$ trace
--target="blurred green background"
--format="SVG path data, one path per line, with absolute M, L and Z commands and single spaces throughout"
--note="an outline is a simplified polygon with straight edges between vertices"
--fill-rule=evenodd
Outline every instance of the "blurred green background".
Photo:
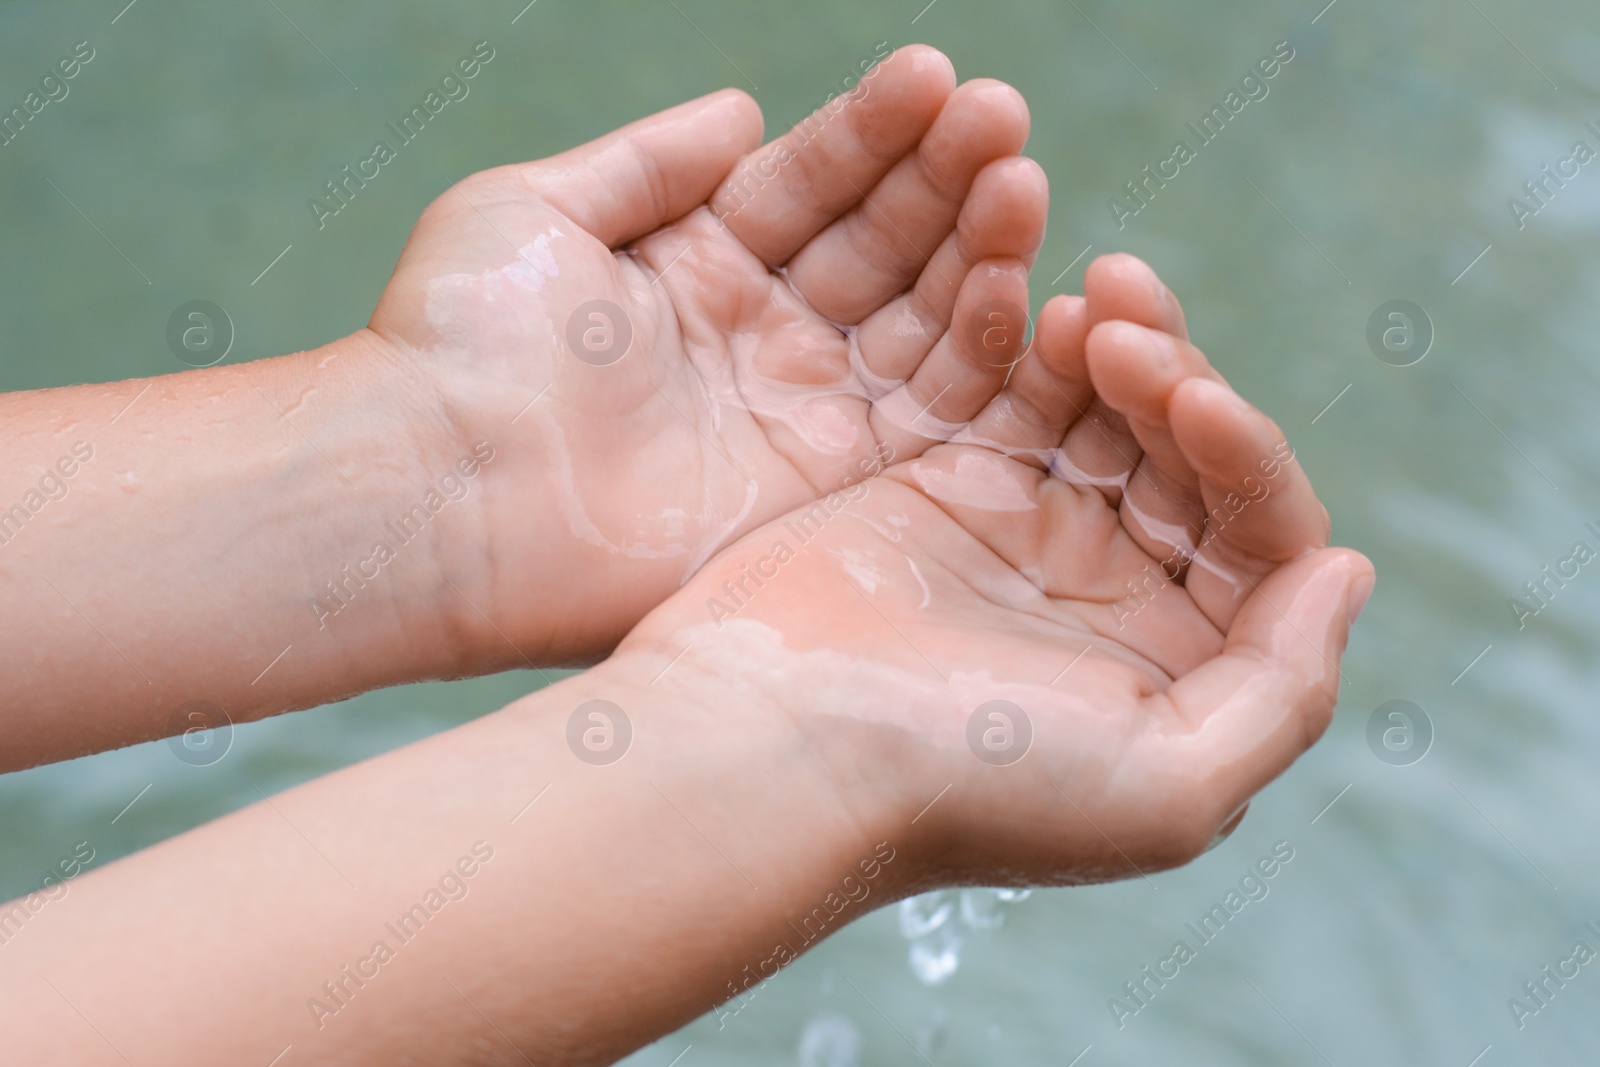
M 452 180 L 490 165 L 549 154 L 694 95 L 732 84 L 755 94 L 774 133 L 822 102 L 880 45 L 927 41 L 950 53 L 961 75 L 1005 78 L 1031 101 L 1033 154 L 1050 174 L 1054 203 L 1033 301 L 1078 287 L 1090 256 L 1125 249 L 1152 261 L 1185 302 L 1194 335 L 1237 386 L 1282 423 L 1333 513 L 1337 538 L 1373 556 L 1381 582 L 1349 656 L 1340 713 L 1324 742 L 1260 798 L 1235 836 L 1185 870 L 1114 886 L 1041 892 L 1002 909 L 979 893 L 938 925 L 953 896 L 872 914 L 801 959 L 733 1017 L 703 1019 L 629 1060 L 638 1064 L 902 1064 L 1577 1063 L 1600 1042 L 1600 966 L 1586 967 L 1519 1029 L 1506 1002 L 1600 918 L 1600 729 L 1596 712 L 1600 579 L 1587 568 L 1521 629 L 1507 602 L 1582 539 L 1598 549 L 1596 361 L 1600 165 L 1585 167 L 1520 227 L 1506 202 L 1583 140 L 1599 150 L 1600 10 L 1573 0 L 1114 2 L 1107 0 L 839 0 L 783 5 L 704 0 L 314 3 L 310 0 L 41 2 L 0 3 L 0 114 L 15 106 L 83 40 L 96 55 L 0 154 L 0 389 L 24 389 L 180 371 L 164 337 L 169 313 L 192 298 L 222 304 L 238 329 L 230 362 L 310 348 L 363 325 L 416 215 Z M 195 768 L 157 743 L 0 778 L 0 897 L 22 894 L 83 839 L 107 862 L 285 786 L 485 713 L 539 684 L 529 671 L 393 690 L 239 729 L 224 760 Z M 306 202 L 481 40 L 497 58 L 352 204 L 318 231 Z M 1107 1004 L 1280 840 L 1296 857 L 1151 1003 L 1119 1028 Z M 1151 202 L 1119 229 L 1107 201 L 1157 160 L 1282 40 L 1295 57 Z M 1373 312 L 1395 299 L 1423 308 L 1412 351 L 1379 359 L 1367 340 Z M 1411 736 L 1369 743 L 1369 720 L 1391 699 L 1417 705 Z M 933 986 L 913 974 L 901 925 L 922 921 L 920 968 L 960 966 Z

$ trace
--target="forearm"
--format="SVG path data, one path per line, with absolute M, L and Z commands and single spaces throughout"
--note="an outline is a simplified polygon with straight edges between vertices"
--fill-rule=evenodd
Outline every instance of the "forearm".
M 747 988 L 814 941 L 894 895 L 907 869 L 906 841 L 841 805 L 829 771 L 785 717 L 728 702 L 710 705 L 654 677 L 668 661 L 660 656 L 611 661 L 474 723 L 305 785 L 71 882 L 0 944 L 0 1025 L 20 1061 L 86 1064 L 131 1062 L 264 1065 L 290 1044 L 294 1063 L 608 1063 Z M 568 717 L 591 698 L 626 706 L 634 733 L 625 757 L 603 766 L 583 762 L 568 748 Z
M 0 396 L 6 456 L 0 478 L 0 671 L 8 680 L 0 704 L 0 726 L 7 739 L 0 767 L 15 768 L 217 723 L 320 703 L 379 685 L 454 672 L 460 653 L 452 612 L 439 611 L 450 577 L 434 564 L 436 542 L 473 525 L 474 481 L 455 469 L 459 459 L 482 465 L 467 446 L 451 446 L 429 421 L 431 399 L 362 332 L 314 352 L 158 378 Z M 429 512 L 429 492 L 443 505 Z

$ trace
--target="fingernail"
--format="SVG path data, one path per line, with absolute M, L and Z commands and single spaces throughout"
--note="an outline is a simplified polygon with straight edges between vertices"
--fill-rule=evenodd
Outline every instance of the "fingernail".
M 1353 581 L 1347 593 L 1347 608 L 1349 624 L 1354 625 L 1364 609 L 1375 586 L 1375 575 L 1368 571 Z

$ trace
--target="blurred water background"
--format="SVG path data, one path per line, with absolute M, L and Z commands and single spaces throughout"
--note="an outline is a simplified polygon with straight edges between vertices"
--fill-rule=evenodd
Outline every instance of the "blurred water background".
M 1150 259 L 1185 301 L 1193 334 L 1240 389 L 1281 421 L 1333 513 L 1337 538 L 1373 556 L 1381 582 L 1347 660 L 1340 713 L 1324 742 L 1260 797 L 1233 838 L 1186 869 L 1121 884 L 1003 899 L 991 892 L 949 893 L 877 912 L 828 940 L 750 998 L 634 1055 L 636 1067 L 784 1064 L 1484 1064 L 1589 1062 L 1600 1041 L 1600 965 L 1584 966 L 1538 1006 L 1522 989 L 1598 924 L 1600 568 L 1582 567 L 1521 620 L 1508 602 L 1584 543 L 1600 551 L 1600 419 L 1596 419 L 1600 164 L 1550 182 L 1578 140 L 1599 151 L 1600 9 L 1574 0 L 1256 0 L 1226 5 L 1096 0 L 827 0 L 783 5 L 700 0 L 315 3 L 311 0 L 0 3 L 0 113 L 12 108 L 84 40 L 95 56 L 0 154 L 0 389 L 22 389 L 178 371 L 164 335 L 168 314 L 189 299 L 217 301 L 237 326 L 231 362 L 310 348 L 363 325 L 414 218 L 452 180 L 492 164 L 547 155 L 690 96 L 736 84 L 758 97 L 772 134 L 840 90 L 879 46 L 926 40 L 950 53 L 961 75 L 1006 78 L 1031 101 L 1034 154 L 1052 179 L 1051 231 L 1035 275 L 1035 302 L 1078 287 L 1090 256 L 1125 249 Z M 34 889 L 48 866 L 88 840 L 101 864 L 297 782 L 486 713 L 539 684 L 530 671 L 396 689 L 236 730 L 225 759 L 194 767 L 161 742 L 0 778 L 0 898 Z M 318 230 L 306 202 L 481 40 L 497 58 L 350 206 Z M 1283 41 L 1294 56 L 1208 145 L 1187 131 Z M 1210 942 L 1187 931 L 1282 841 L 1294 854 Z M 1122 225 L 1108 202 L 1183 139 L 1198 153 Z M 1196 953 L 1163 987 L 1143 978 L 1182 938 Z M 1399 299 L 1427 315 L 1380 322 L 1392 345 L 1368 343 L 1373 313 Z M 1509 997 L 1540 1010 L 1514 1019 Z

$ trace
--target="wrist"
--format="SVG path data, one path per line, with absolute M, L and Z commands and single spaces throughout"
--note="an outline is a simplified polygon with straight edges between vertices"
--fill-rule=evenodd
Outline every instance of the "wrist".
M 471 674 L 481 639 L 457 590 L 468 578 L 459 568 L 473 554 L 457 552 L 457 544 L 480 544 L 483 521 L 480 485 L 485 463 L 494 461 L 492 444 L 464 440 L 451 424 L 431 383 L 409 359 L 371 331 L 365 328 L 323 347 L 282 360 L 302 395 L 321 392 L 322 426 L 307 430 L 342 478 L 341 508 L 328 517 L 323 535 L 336 543 L 337 551 L 316 553 L 322 563 L 306 580 L 305 603 L 315 631 L 362 641 L 379 632 L 391 650 L 381 658 L 392 678 L 382 684 Z
M 635 531 L 654 506 L 640 501 L 632 490 L 640 457 L 618 445 L 617 412 L 565 396 L 549 358 L 528 357 L 538 370 L 501 368 L 488 361 L 479 365 L 457 351 L 384 343 L 403 357 L 429 397 L 434 411 L 425 428 L 426 448 L 442 460 L 476 451 L 489 456 L 472 485 L 472 527 L 438 545 L 440 572 L 451 577 L 438 608 L 459 638 L 462 675 L 532 667 L 589 666 L 610 653 L 638 620 L 677 590 L 685 576 L 686 558 L 640 541 Z
M 513 818 L 502 870 L 520 901 L 562 901 L 560 923 L 533 922 L 501 981 L 508 988 L 536 992 L 537 1019 L 560 1019 L 563 1032 L 597 1034 L 589 1049 L 596 1062 L 609 1061 L 714 1009 L 724 1017 L 746 1001 L 720 1006 L 776 976 L 781 967 L 848 923 L 899 895 L 903 858 L 898 846 L 837 802 L 831 777 L 784 716 L 765 704 L 741 705 L 745 693 L 649 650 L 630 650 L 523 699 L 462 731 L 486 753 L 476 778 L 508 793 L 494 808 Z M 545 960 L 594 958 L 596 936 L 626 924 L 630 959 L 672 960 L 671 966 L 631 969 L 625 1003 L 617 994 L 603 964 L 584 967 L 584 975 L 551 985 Z
M 625 710 L 629 701 L 650 709 L 649 721 L 632 723 L 635 744 L 659 757 L 670 767 L 692 769 L 684 788 L 710 796 L 714 805 L 736 813 L 751 831 L 747 844 L 753 866 L 777 880 L 808 887 L 801 896 L 826 896 L 848 873 L 865 886 L 851 886 L 849 906 L 838 917 L 839 926 L 912 890 L 923 878 L 912 858 L 928 850 L 927 829 L 913 823 L 919 809 L 903 792 L 899 774 L 890 772 L 905 748 L 900 732 L 846 716 L 818 716 L 805 711 L 754 662 L 731 667 L 705 656 L 702 649 L 658 646 L 643 638 L 644 627 L 607 660 L 574 681 Z M 789 900 L 786 912 L 768 917 L 797 922 L 817 901 Z
M 964 855 L 974 828 L 1006 813 L 971 810 L 973 786 L 988 794 L 1006 773 L 976 759 L 968 736 L 970 709 L 977 703 L 948 682 L 934 686 L 914 662 L 867 661 L 819 633 L 822 649 L 806 650 L 807 635 L 766 624 L 763 612 L 782 610 L 781 597 L 807 595 L 800 581 L 769 592 L 750 616 L 719 625 L 702 605 L 705 590 L 719 588 L 721 574 L 739 574 L 743 548 L 736 546 L 715 558 L 687 588 L 630 632 L 609 665 L 629 664 L 628 674 L 708 705 L 715 721 L 699 729 L 730 732 L 746 721 L 782 725 L 783 759 L 771 761 L 763 784 L 772 791 L 794 779 L 811 805 L 824 806 L 854 833 L 836 840 L 866 855 L 861 846 L 889 841 L 898 857 L 872 906 L 941 885 L 966 884 L 981 867 Z

